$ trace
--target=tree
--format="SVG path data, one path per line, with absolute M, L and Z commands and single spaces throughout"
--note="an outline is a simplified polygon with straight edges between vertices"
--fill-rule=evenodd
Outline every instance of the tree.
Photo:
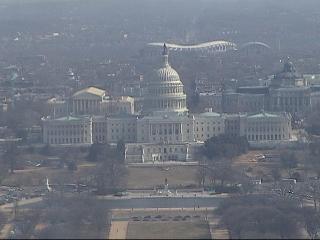
M 303 190 L 303 192 L 308 194 L 312 199 L 314 203 L 314 210 L 317 211 L 318 205 L 317 207 L 317 202 L 320 198 L 320 181 L 318 180 L 308 180 L 307 182 L 306 180 Z
M 196 181 L 198 182 L 199 186 L 205 187 L 203 186 L 205 186 L 205 182 L 208 172 L 205 165 L 206 165 L 205 161 L 200 162 L 199 160 L 199 162 L 196 174 Z
M 17 144 L 10 144 L 7 149 L 3 157 L 6 163 L 9 164 L 9 168 L 11 173 L 14 173 L 15 165 L 16 167 L 16 162 L 18 158 L 19 152 L 18 154 L 18 149 L 16 145 Z
M 123 140 L 122 139 L 118 141 L 117 144 L 116 152 L 119 160 L 122 162 L 120 163 L 124 163 L 125 159 L 125 144 Z
M 119 148 L 113 148 L 109 145 L 104 145 L 104 146 L 99 153 L 100 154 L 96 157 L 98 162 L 95 173 L 95 180 L 97 188 L 97 194 L 104 194 L 115 191 L 122 186 L 124 181 L 124 177 L 126 173 L 126 169 L 124 165 L 124 161 L 118 151 Z
M 246 138 L 244 137 L 232 137 L 225 135 L 221 135 L 210 138 L 206 141 L 205 142 L 203 149 L 203 153 L 208 159 L 221 158 L 233 158 L 239 155 L 247 152 L 248 148 L 248 142 Z
M 274 168 L 271 170 L 271 174 L 272 176 L 274 181 L 276 182 L 280 180 L 281 178 L 281 173 L 278 168 Z
M 223 161 L 225 162 L 220 162 L 220 163 L 216 165 L 216 170 L 217 178 L 221 180 L 220 181 L 221 186 L 224 186 L 224 183 L 227 181 L 233 181 L 234 179 L 234 172 L 231 166 L 231 163 L 227 161 Z
M 319 159 L 320 151 L 320 140 L 317 138 L 313 138 L 309 144 L 308 145 L 307 151 L 303 154 L 305 154 L 305 170 L 307 171 L 310 169 L 313 173 L 314 171 L 319 179 L 320 177 L 320 163 Z
M 244 195 L 230 198 L 221 203 L 216 210 L 216 214 L 221 215 L 221 222 L 224 223 L 231 234 L 231 238 L 247 238 L 251 232 L 257 234 L 253 236 L 265 237 L 264 238 L 270 234 L 283 238 L 291 238 L 296 236 L 299 223 L 299 207 L 295 202 L 277 198 L 271 195 L 259 195 L 256 194 L 252 195 Z
M 72 160 L 67 162 L 68 170 L 71 171 L 76 171 L 77 169 L 77 164 L 75 160 Z
M 109 160 L 111 161 L 106 161 L 97 165 L 96 172 L 96 177 L 95 175 L 97 190 L 97 194 L 105 194 L 117 191 L 121 186 L 121 184 L 126 173 L 126 167 L 116 162 L 116 160 Z
M 101 159 L 101 155 L 103 154 L 104 150 L 105 146 L 106 148 L 105 144 L 98 143 L 94 143 L 90 146 L 89 151 L 87 157 L 87 161 L 94 162 L 100 161 L 98 160 Z
M 292 173 L 291 174 L 292 169 L 297 167 L 298 162 L 297 158 L 293 152 L 289 151 L 285 151 L 280 154 L 280 159 L 281 167 L 289 171 L 288 172 L 289 177 L 291 177 Z
M 211 184 L 211 185 L 215 186 L 217 180 L 220 180 L 220 186 L 224 186 L 224 183 L 227 181 L 231 182 L 235 180 L 234 175 L 235 177 L 235 172 L 232 167 L 231 165 L 231 161 L 229 159 L 221 158 L 215 158 L 214 160 L 207 162 L 208 161 L 204 161 L 200 164 L 199 162 L 198 170 L 196 175 L 196 179 L 200 185 L 204 187 L 206 179 L 208 178 Z
M 305 127 L 306 131 L 310 134 L 316 135 L 320 135 L 320 112 L 319 107 L 317 110 L 313 111 L 307 115 L 305 123 Z
M 42 207 L 42 216 L 41 222 L 45 224 L 47 227 L 41 230 L 34 235 L 38 238 L 54 239 L 58 238 L 71 239 L 99 239 L 105 236 L 106 227 L 110 226 L 105 223 L 110 222 L 110 216 L 108 206 L 103 202 L 94 197 L 85 195 L 83 196 L 79 195 L 75 195 L 71 197 L 61 197 L 54 193 L 44 200 Z M 80 226 L 85 226 L 84 231 Z M 88 227 L 91 230 L 87 231 Z
M 65 151 L 63 151 L 61 155 L 61 159 L 62 159 L 64 163 L 66 163 L 68 170 L 72 171 L 76 171 L 77 169 L 77 164 L 79 156 L 80 153 L 78 148 L 67 148 L 69 149 L 65 149 Z
M 309 235 L 311 239 L 316 239 L 320 230 L 320 217 L 319 213 L 314 211 L 314 210 L 309 207 L 306 207 L 302 209 L 302 213 L 304 218 L 305 228 Z
M 52 153 L 52 149 L 49 144 L 46 144 L 45 147 L 44 145 L 40 151 L 40 154 L 47 156 L 50 156 Z

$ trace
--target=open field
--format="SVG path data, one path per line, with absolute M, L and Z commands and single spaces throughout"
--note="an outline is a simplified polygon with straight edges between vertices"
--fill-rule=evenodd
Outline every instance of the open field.
M 173 222 L 167 221 L 165 222 L 129 222 L 128 226 L 127 235 L 127 239 L 210 239 L 211 235 L 207 221 Z
M 188 208 L 160 208 L 158 209 L 152 208 L 146 209 L 121 209 L 113 210 L 112 224 L 117 227 L 117 231 L 111 229 L 109 237 L 123 236 L 125 230 L 126 232 L 126 239 L 173 239 L 211 239 L 211 216 L 214 208 L 202 208 L 198 209 Z M 118 224 L 122 222 L 122 224 Z
M 110 231 L 108 236 L 107 239 L 125 239 L 127 234 L 128 221 L 112 221 Z
M 48 177 L 51 183 L 59 183 L 61 180 L 65 183 L 74 183 L 76 180 L 87 177 L 93 173 L 95 165 L 93 164 L 83 164 L 79 165 L 77 171 L 70 171 L 66 168 L 62 169 L 57 169 L 46 167 L 42 167 L 30 169 L 20 170 L 15 170 L 14 174 L 9 175 L 2 183 L 2 185 L 9 186 L 25 186 L 44 185 L 45 183 L 46 177 Z
M 127 181 L 129 189 L 140 188 L 153 188 L 164 183 L 166 177 L 168 181 L 169 187 L 173 188 L 179 186 L 183 186 L 192 185 L 196 184 L 195 178 L 197 170 L 197 166 L 170 166 L 165 169 L 160 167 L 128 167 L 128 172 Z

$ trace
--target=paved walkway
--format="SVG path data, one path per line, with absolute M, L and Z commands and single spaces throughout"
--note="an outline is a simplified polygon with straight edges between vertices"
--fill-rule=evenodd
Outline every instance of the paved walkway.
M 34 198 L 26 199 L 18 201 L 18 206 L 22 206 L 25 205 L 39 202 L 43 200 L 43 198 L 41 197 L 38 197 Z M 0 208 L 1 211 L 7 211 L 12 209 L 14 205 L 14 203 L 6 203 L 8 204 L 1 205 Z
M 7 239 L 9 235 L 11 230 L 12 230 L 13 226 L 11 223 L 6 223 L 8 224 L 5 224 L 1 230 L 0 235 L 0 239 Z
M 230 237 L 227 229 L 220 227 L 219 224 L 220 219 L 216 216 L 212 214 L 211 214 L 209 215 L 208 216 L 208 221 L 210 229 L 211 234 L 211 238 L 214 239 L 229 239 Z
M 112 221 L 110 230 L 109 235 L 107 239 L 126 239 L 128 223 L 128 221 Z

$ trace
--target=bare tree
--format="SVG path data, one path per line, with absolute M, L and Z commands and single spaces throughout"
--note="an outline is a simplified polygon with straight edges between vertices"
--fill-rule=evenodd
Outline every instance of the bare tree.
M 302 216 L 303 214 L 305 228 L 309 235 L 311 239 L 316 239 L 320 230 L 320 216 L 318 212 L 314 212 L 314 210 L 309 208 L 310 207 L 306 207 L 302 209 Z
M 195 176 L 197 183 L 198 181 L 199 186 L 200 186 L 204 187 L 205 185 L 206 180 L 208 173 L 209 172 L 207 168 L 205 159 L 204 158 L 201 162 L 200 160 L 198 166 L 197 171 Z
M 10 144 L 7 148 L 7 149 L 3 157 L 5 161 L 9 166 L 10 172 L 13 173 L 16 166 L 16 163 L 18 158 L 19 152 L 17 147 L 16 144 Z

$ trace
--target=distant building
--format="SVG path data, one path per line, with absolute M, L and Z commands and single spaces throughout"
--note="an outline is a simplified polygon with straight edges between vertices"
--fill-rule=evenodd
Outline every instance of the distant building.
M 148 77 L 146 85 L 146 94 L 144 97 L 144 102 L 143 109 L 146 114 L 157 112 L 172 112 L 183 113 L 188 111 L 186 103 L 186 95 L 184 92 L 184 87 L 176 70 L 171 67 L 168 61 L 168 51 L 166 46 L 163 51 L 163 57 L 162 66 L 158 69 L 152 72 Z
M 108 117 L 106 118 L 107 136 L 107 142 L 111 143 L 115 143 L 121 140 L 127 143 L 129 142 L 133 143 L 137 141 L 137 117 L 134 115 L 120 115 L 116 116 Z
M 54 118 L 65 116 L 71 114 L 75 116 L 88 115 L 105 115 L 130 114 L 134 114 L 135 110 L 134 105 L 134 100 L 132 97 L 124 96 L 111 97 L 106 95 L 106 91 L 95 87 L 89 87 L 78 91 L 75 93 L 68 99 L 51 98 L 47 102 L 48 107 L 50 116 Z
M 72 108 L 71 116 L 56 118 L 43 118 L 43 138 L 45 143 L 52 144 L 81 144 L 104 143 L 116 143 L 121 140 L 125 142 L 125 160 L 129 163 L 139 163 L 159 161 L 191 161 L 197 159 L 204 142 L 210 138 L 224 134 L 233 137 L 242 136 L 246 137 L 252 146 L 258 146 L 267 147 L 271 144 L 286 143 L 292 139 L 291 117 L 290 113 L 276 112 L 264 112 L 264 108 L 268 89 L 258 87 L 238 89 L 238 92 L 227 92 L 220 94 L 200 94 L 200 102 L 215 106 L 200 114 L 189 114 L 186 104 L 186 96 L 183 85 L 178 74 L 170 65 L 168 61 L 168 50 L 164 45 L 161 67 L 146 76 L 144 92 L 141 102 L 143 103 L 142 114 L 135 114 L 133 97 L 113 97 L 107 96 L 104 90 L 92 87 L 81 90 L 72 95 L 69 101 Z M 230 113 L 221 113 L 227 108 Z M 57 109 L 60 103 L 56 101 Z M 214 112 L 220 109 L 220 113 Z
M 48 100 L 47 100 L 46 104 L 47 104 L 49 111 L 49 115 L 53 117 L 53 118 L 57 118 L 65 116 L 69 114 L 69 110 L 67 101 L 63 99 L 56 98 L 52 98 Z
M 205 112 L 207 113 L 202 113 L 194 116 L 194 121 L 193 125 L 194 131 L 194 139 L 197 141 L 201 141 L 203 142 L 208 139 L 212 137 L 218 136 L 225 133 L 225 116 L 222 116 L 224 115 L 213 112 Z
M 291 116 L 287 113 L 283 113 L 279 114 L 262 112 L 262 113 L 255 114 L 247 116 L 244 120 L 245 124 L 245 135 L 250 145 L 250 143 L 255 145 L 260 144 L 260 146 L 267 146 L 271 143 L 272 145 L 283 142 L 291 140 L 292 136 Z
M 269 86 L 250 86 L 238 87 L 237 89 L 224 91 L 217 93 L 200 93 L 199 98 L 200 106 L 206 108 L 211 108 L 215 109 L 219 112 L 232 113 L 254 113 L 262 110 L 274 112 L 288 112 L 296 116 L 302 116 L 312 109 L 313 109 L 320 105 L 320 86 L 316 85 L 310 85 L 308 81 L 311 77 L 307 76 L 305 79 L 302 74 L 298 74 L 292 62 L 288 60 L 284 63 L 283 70 L 271 78 Z
M 213 92 L 210 93 L 206 92 L 202 92 L 200 93 L 199 94 L 199 103 L 200 107 L 205 108 L 210 108 L 215 112 L 221 112 L 223 111 L 222 106 L 222 95 L 221 93 Z
M 127 96 L 122 96 L 118 97 L 115 97 L 101 102 L 101 107 L 100 114 L 114 115 L 117 114 L 133 114 L 135 113 L 134 102 L 134 98 Z
M 92 135 L 92 117 L 80 117 L 66 116 L 68 117 L 56 118 L 58 119 L 44 118 L 42 119 L 43 123 L 43 140 L 45 144 L 57 145 L 64 144 L 71 144 L 75 145 L 88 144 L 93 144 Z
M 83 89 L 73 94 L 71 98 L 71 107 L 73 115 L 77 115 L 100 114 L 101 110 L 101 105 L 104 100 L 106 100 L 106 92 L 105 90 L 94 87 L 89 87 L 84 89 Z

